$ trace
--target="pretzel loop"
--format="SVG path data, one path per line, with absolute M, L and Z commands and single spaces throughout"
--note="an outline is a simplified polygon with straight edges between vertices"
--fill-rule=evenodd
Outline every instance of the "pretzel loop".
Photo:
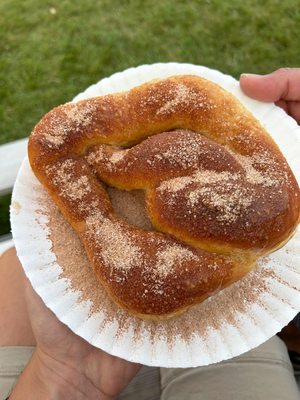
M 276 145 L 260 125 L 233 96 L 211 82 L 195 76 L 176 76 L 163 80 L 150 82 L 125 93 L 104 96 L 58 107 L 48 113 L 35 128 L 29 140 L 29 159 L 34 172 L 47 189 L 65 217 L 80 236 L 97 277 L 115 302 L 130 312 L 143 318 L 168 318 L 178 314 L 242 277 L 254 266 L 257 258 L 272 251 L 285 243 L 296 228 L 299 218 L 299 188 L 289 167 Z M 125 190 L 141 189 L 145 192 L 146 206 L 154 230 L 143 229 L 131 225 L 116 216 L 106 189 L 106 185 Z

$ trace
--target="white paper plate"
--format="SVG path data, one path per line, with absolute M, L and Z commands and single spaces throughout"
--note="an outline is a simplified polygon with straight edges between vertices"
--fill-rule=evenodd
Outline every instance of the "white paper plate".
M 290 321 L 300 309 L 300 233 L 299 229 L 286 246 L 271 255 L 260 263 L 255 270 L 238 282 L 199 305 L 194 307 L 184 315 L 170 321 L 162 322 L 142 321 L 132 317 L 120 310 L 114 315 L 107 316 L 107 300 L 96 311 L 86 292 L 83 300 L 81 291 L 74 289 L 72 273 L 67 277 L 52 250 L 52 243 L 50 239 L 48 196 L 31 171 L 28 160 L 25 159 L 19 172 L 12 196 L 11 219 L 13 236 L 19 258 L 30 281 L 47 306 L 67 325 L 76 333 L 92 344 L 112 354 L 128 360 L 154 366 L 171 367 L 192 367 L 210 364 L 239 355 L 259 345 L 271 337 Z M 262 124 L 278 144 L 294 172 L 296 177 L 300 182 L 300 165 L 298 157 L 300 153 L 300 127 L 285 112 L 274 105 L 251 100 L 241 92 L 238 81 L 229 76 L 205 67 L 188 64 L 167 63 L 165 64 L 143 65 L 111 76 L 102 80 L 77 96 L 73 101 L 129 89 L 149 80 L 179 74 L 195 74 L 214 81 L 237 97 Z M 65 242 L 66 250 L 71 260 L 75 251 Z

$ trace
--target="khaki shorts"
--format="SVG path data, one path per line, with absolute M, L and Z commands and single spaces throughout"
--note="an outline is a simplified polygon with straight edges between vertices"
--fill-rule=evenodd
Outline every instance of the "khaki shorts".
M 248 400 L 300 400 L 300 395 L 286 348 L 282 341 L 278 337 L 274 337 L 267 342 L 253 350 L 233 359 L 205 367 L 182 369 L 171 369 L 143 367 L 119 398 L 123 400 Z M 9 394 L 29 359 L 34 349 L 33 347 L 2 347 L 0 351 L 0 400 L 4 400 Z

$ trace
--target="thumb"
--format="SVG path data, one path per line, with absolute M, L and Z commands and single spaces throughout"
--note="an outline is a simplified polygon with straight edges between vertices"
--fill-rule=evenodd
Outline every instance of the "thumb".
M 295 101 L 300 101 L 300 68 L 282 68 L 266 75 L 242 74 L 240 78 L 240 85 L 245 94 L 255 99 L 262 101 L 276 102 L 280 100 Z
M 25 296 L 29 317 L 31 322 L 32 328 L 36 336 L 40 332 L 46 331 L 51 332 L 52 326 L 56 327 L 58 323 L 57 317 L 55 315 L 44 303 L 40 296 L 36 292 L 31 285 L 28 279 L 26 279 L 25 286 Z

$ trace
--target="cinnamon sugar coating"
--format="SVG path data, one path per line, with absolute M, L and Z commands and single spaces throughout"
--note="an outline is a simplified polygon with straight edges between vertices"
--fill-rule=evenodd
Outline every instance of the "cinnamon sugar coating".
M 253 267 L 258 257 L 269 253 L 285 243 L 294 231 L 299 221 L 299 187 L 287 163 L 276 145 L 258 122 L 234 97 L 212 82 L 195 76 L 177 76 L 147 83 L 124 93 L 109 95 L 60 106 L 49 112 L 34 129 L 30 137 L 28 151 L 33 171 L 48 191 L 66 219 L 79 235 L 97 277 L 115 302 L 133 314 L 150 319 L 168 318 L 180 313 L 241 278 Z M 115 214 L 106 186 L 127 190 L 141 189 L 145 191 L 147 210 L 151 224 L 146 229 L 130 224 Z

